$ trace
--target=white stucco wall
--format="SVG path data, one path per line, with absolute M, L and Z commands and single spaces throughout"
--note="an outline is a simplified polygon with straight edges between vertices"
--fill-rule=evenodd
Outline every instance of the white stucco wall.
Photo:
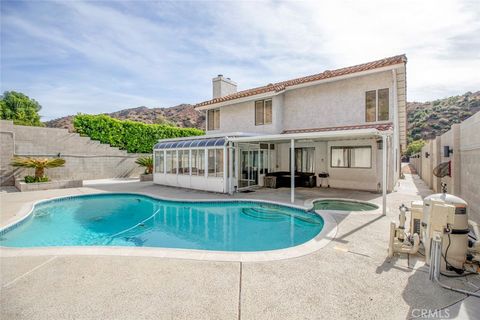
M 284 130 L 366 124 L 365 117 L 365 91 L 388 88 L 389 92 L 390 121 L 393 121 L 394 95 L 392 70 L 319 84 L 310 86 L 288 90 L 272 97 L 272 124 L 255 126 L 255 110 L 254 105 L 255 99 L 249 101 L 227 105 L 220 107 L 220 129 L 206 132 L 211 133 L 233 132 L 237 131 L 268 134 L 273 133 L 279 133 Z M 405 74 L 403 69 L 403 73 L 397 74 L 397 81 L 404 79 Z M 398 118 L 402 122 L 407 121 L 401 111 Z M 397 100 L 403 99 L 404 95 L 400 95 Z
M 295 147 L 315 147 L 315 173 L 317 176 L 317 186 L 321 185 L 318 176 L 319 172 L 326 171 L 330 174 L 329 183 L 332 188 L 352 189 L 374 191 L 381 191 L 382 175 L 382 150 L 379 150 L 375 139 L 361 139 L 357 140 L 341 140 L 325 142 L 296 142 Z M 332 146 L 372 146 L 372 167 L 367 169 L 359 168 L 332 168 L 330 165 L 330 151 Z M 276 171 L 290 171 L 290 162 L 289 157 L 290 143 L 277 144 Z M 387 190 L 391 191 L 396 180 L 393 175 L 392 161 L 389 161 L 388 170 L 388 181 Z M 388 146 L 388 157 L 391 157 L 391 146 Z
M 284 92 L 284 127 L 286 130 L 291 129 L 314 128 L 361 124 L 366 123 L 365 118 L 365 92 L 371 90 L 389 88 L 390 92 L 390 99 L 389 103 L 390 109 L 390 120 L 393 116 L 393 105 L 392 88 L 393 82 L 391 70 L 384 72 L 332 82 L 322 84 Z
M 272 123 L 265 125 L 255 125 L 255 100 L 225 106 L 220 108 L 220 130 L 208 130 L 207 134 L 225 133 L 234 132 L 243 132 L 263 134 L 269 134 L 280 133 L 283 129 L 283 116 L 282 112 L 283 104 L 283 95 L 279 95 L 265 99 L 272 99 Z

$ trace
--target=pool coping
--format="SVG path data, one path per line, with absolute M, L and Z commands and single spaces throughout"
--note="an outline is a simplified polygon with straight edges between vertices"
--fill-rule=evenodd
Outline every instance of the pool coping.
M 314 210 L 319 211 L 323 213 L 328 212 L 345 215 L 346 214 L 350 215 L 351 214 L 356 215 L 360 214 L 361 215 L 376 215 L 383 214 L 382 205 L 376 204 L 377 203 L 362 200 L 352 199 L 347 198 L 327 197 L 321 197 L 317 198 L 313 198 L 305 200 L 304 206 L 308 208 L 313 209 L 314 205 L 314 202 L 325 200 L 337 200 L 344 201 L 353 202 L 372 205 L 379 207 L 373 210 L 363 211 L 334 210 Z M 391 211 L 387 207 L 387 212 Z
M 91 255 L 114 256 L 152 257 L 212 261 L 249 262 L 274 261 L 295 258 L 310 254 L 326 246 L 337 235 L 337 224 L 332 211 L 322 210 L 313 211 L 322 218 L 324 222 L 323 228 L 314 238 L 300 245 L 282 249 L 263 251 L 249 252 L 201 250 L 189 249 L 146 247 L 92 246 L 77 246 L 22 248 L 6 247 L 0 246 L 0 257 L 40 256 L 68 256 Z M 179 199 L 164 197 L 160 197 L 149 194 L 134 192 L 102 192 L 96 193 L 80 194 L 49 198 L 27 203 L 20 209 L 20 217 L 0 228 L 0 234 L 7 232 L 27 220 L 31 215 L 36 205 L 44 202 L 91 195 L 124 194 L 146 196 L 158 200 L 196 203 L 201 202 L 250 202 L 271 204 L 303 210 L 310 210 L 314 207 L 302 206 L 267 200 L 251 199 Z

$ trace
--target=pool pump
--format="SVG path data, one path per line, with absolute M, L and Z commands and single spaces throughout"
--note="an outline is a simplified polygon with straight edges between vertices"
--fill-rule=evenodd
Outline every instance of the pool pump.
M 442 184 L 442 193 L 434 194 L 427 197 L 422 201 L 416 201 L 412 202 L 410 210 L 404 205 L 400 205 L 399 223 L 391 222 L 390 227 L 390 236 L 388 254 L 390 258 L 399 253 L 415 254 L 420 253 L 425 256 L 426 264 L 430 266 L 430 279 L 435 281 L 445 288 L 470 295 L 479 296 L 478 294 L 446 286 L 438 280 L 440 274 L 447 276 L 476 273 L 480 273 L 480 234 L 478 224 L 472 220 L 468 220 L 468 205 L 464 200 L 456 196 L 446 193 L 446 184 Z M 405 227 L 407 219 L 407 212 L 410 212 L 410 220 L 408 233 Z M 421 246 L 425 253 L 421 253 Z

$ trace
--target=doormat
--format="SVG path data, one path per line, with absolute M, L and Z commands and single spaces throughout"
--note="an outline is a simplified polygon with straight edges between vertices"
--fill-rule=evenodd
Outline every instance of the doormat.
M 256 191 L 252 190 L 251 190 L 247 189 L 249 190 L 245 190 L 239 191 L 242 193 L 251 193 Z

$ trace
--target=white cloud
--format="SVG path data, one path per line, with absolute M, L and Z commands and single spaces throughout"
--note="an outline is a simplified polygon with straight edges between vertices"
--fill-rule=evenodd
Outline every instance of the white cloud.
M 241 89 L 403 53 L 408 55 L 408 99 L 421 101 L 480 89 L 480 79 L 477 75 L 480 68 L 480 8 L 474 1 L 374 1 L 259 2 L 101 2 L 24 2 L 20 8 L 2 7 L 2 89 L 25 91 L 44 105 L 44 115 L 50 118 L 78 112 L 104 112 L 141 105 L 168 106 L 184 102 L 191 103 L 210 98 L 210 79 L 216 74 L 223 73 L 238 82 Z

